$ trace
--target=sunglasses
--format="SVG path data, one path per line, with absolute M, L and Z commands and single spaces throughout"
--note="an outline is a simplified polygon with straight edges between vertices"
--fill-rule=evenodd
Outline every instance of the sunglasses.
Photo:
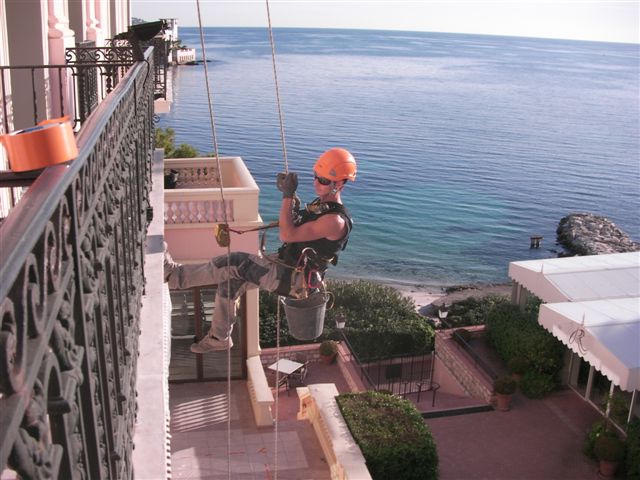
M 321 185 L 326 186 L 330 185 L 332 182 L 331 180 L 321 177 L 320 177 L 314 173 L 314 179 L 318 181 Z

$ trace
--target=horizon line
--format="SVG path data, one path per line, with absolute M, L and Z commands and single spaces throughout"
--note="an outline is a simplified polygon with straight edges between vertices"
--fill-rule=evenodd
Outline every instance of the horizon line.
M 640 37 L 636 43 L 632 42 L 617 40 L 600 40 L 584 38 L 575 38 L 544 36 L 538 36 L 511 34 L 485 33 L 475 32 L 460 32 L 448 31 L 426 30 L 411 30 L 395 28 L 346 27 L 319 27 L 297 26 L 281 26 L 272 28 L 275 30 L 291 30 L 295 29 L 304 30 L 350 30 L 371 31 L 394 32 L 405 32 L 416 33 L 439 34 L 464 35 L 473 35 L 495 37 L 506 37 L 536 39 L 549 40 L 560 40 L 584 42 L 599 43 L 608 43 L 637 46 L 640 45 Z M 235 28 L 258 29 L 267 29 L 269 26 L 251 26 L 247 25 L 243 26 L 237 25 L 204 25 L 203 28 L 219 28 L 230 29 Z M 199 25 L 182 25 L 178 24 L 179 28 L 199 28 Z M 162 19 L 177 18 L 178 17 L 166 17 Z

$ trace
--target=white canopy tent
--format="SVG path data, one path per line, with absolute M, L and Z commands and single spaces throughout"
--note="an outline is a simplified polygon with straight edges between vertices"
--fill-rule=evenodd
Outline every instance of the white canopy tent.
M 517 283 L 543 300 L 546 304 L 541 306 L 538 322 L 555 336 L 624 391 L 640 390 L 640 252 L 627 253 L 589 256 L 559 258 L 509 263 L 509 276 Z

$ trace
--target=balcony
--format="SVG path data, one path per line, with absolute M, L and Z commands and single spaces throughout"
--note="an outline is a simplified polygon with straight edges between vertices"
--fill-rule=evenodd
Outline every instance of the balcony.
M 0 81 L 2 85 L 2 111 L 7 113 L 3 120 L 5 132 L 29 127 L 52 116 L 68 116 L 73 120 L 75 131 L 79 129 L 102 100 L 111 93 L 134 63 L 133 50 L 130 46 L 122 45 L 106 47 L 97 47 L 91 42 L 85 42 L 80 47 L 65 49 L 65 65 L 38 65 L 0 66 Z M 147 44 L 154 47 L 154 62 L 156 58 L 160 62 L 146 65 L 153 70 L 154 99 L 167 100 L 167 63 L 166 42 L 161 39 L 154 39 Z
M 78 47 L 65 49 L 65 65 L 38 65 L 0 66 L 0 83 L 2 122 L 0 131 L 8 132 L 30 127 L 52 117 L 68 116 L 73 123 L 74 132 L 78 133 L 101 102 L 111 94 L 135 63 L 132 48 L 126 45 L 106 47 L 95 47 L 93 42 L 85 42 Z M 17 174 L 0 170 L 0 222 L 6 217 L 9 211 L 19 200 L 23 192 L 21 187 L 29 187 L 41 171 Z M 162 62 L 157 66 L 154 62 L 144 63 L 145 68 L 153 70 L 154 110 L 169 111 L 167 106 L 171 101 L 171 93 L 167 94 L 167 71 L 166 44 L 154 39 L 148 44 L 164 48 L 159 53 L 154 50 L 153 56 Z
M 209 157 L 183 159 L 165 159 L 165 175 L 169 175 L 173 171 L 177 178 L 176 188 L 165 190 L 165 236 L 174 258 L 183 262 L 207 261 L 213 256 L 226 254 L 226 248 L 217 246 L 213 234 L 213 229 L 216 224 L 227 223 L 234 229 L 246 229 L 262 225 L 262 220 L 259 214 L 259 188 L 240 157 L 220 157 L 221 175 L 218 174 L 216 160 Z M 258 235 L 255 231 L 241 234 L 231 233 L 231 243 L 234 251 L 245 251 L 256 254 L 258 247 Z M 224 202 L 220 190 L 220 178 L 223 178 Z
M 117 76 L 118 81 L 85 119 L 77 136 L 79 155 L 71 164 L 50 167 L 35 175 L 28 190 L 0 226 L 0 411 L 0 470 L 3 478 L 133 478 L 133 432 L 141 407 L 136 398 L 141 306 L 141 300 L 146 281 L 144 265 L 148 226 L 152 213 L 149 200 L 153 146 L 153 77 L 146 74 L 153 65 L 151 50 L 145 52 L 145 62 L 133 63 Z M 26 69 L 32 77 L 58 70 L 61 78 L 88 65 L 74 66 L 46 66 Z M 34 100 L 33 110 L 27 109 L 26 118 L 42 119 L 46 111 Z M 29 87 L 44 98 L 52 93 L 36 82 Z M 10 108 L 3 102 L 3 112 L 17 113 L 15 100 Z

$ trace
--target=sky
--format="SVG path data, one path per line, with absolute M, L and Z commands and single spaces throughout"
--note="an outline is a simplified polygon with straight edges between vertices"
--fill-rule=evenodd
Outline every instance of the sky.
M 634 43 L 640 43 L 639 23 L 640 15 L 640 2 L 636 0 L 418 0 L 411 1 L 395 0 L 384 1 L 363 0 L 269 0 L 272 27 L 331 28 L 345 28 L 468 33 Z M 265 0 L 199 0 L 203 26 L 267 27 L 267 17 Z M 196 0 L 131 0 L 133 16 L 150 22 L 162 18 L 177 18 L 180 26 L 198 26 Z

